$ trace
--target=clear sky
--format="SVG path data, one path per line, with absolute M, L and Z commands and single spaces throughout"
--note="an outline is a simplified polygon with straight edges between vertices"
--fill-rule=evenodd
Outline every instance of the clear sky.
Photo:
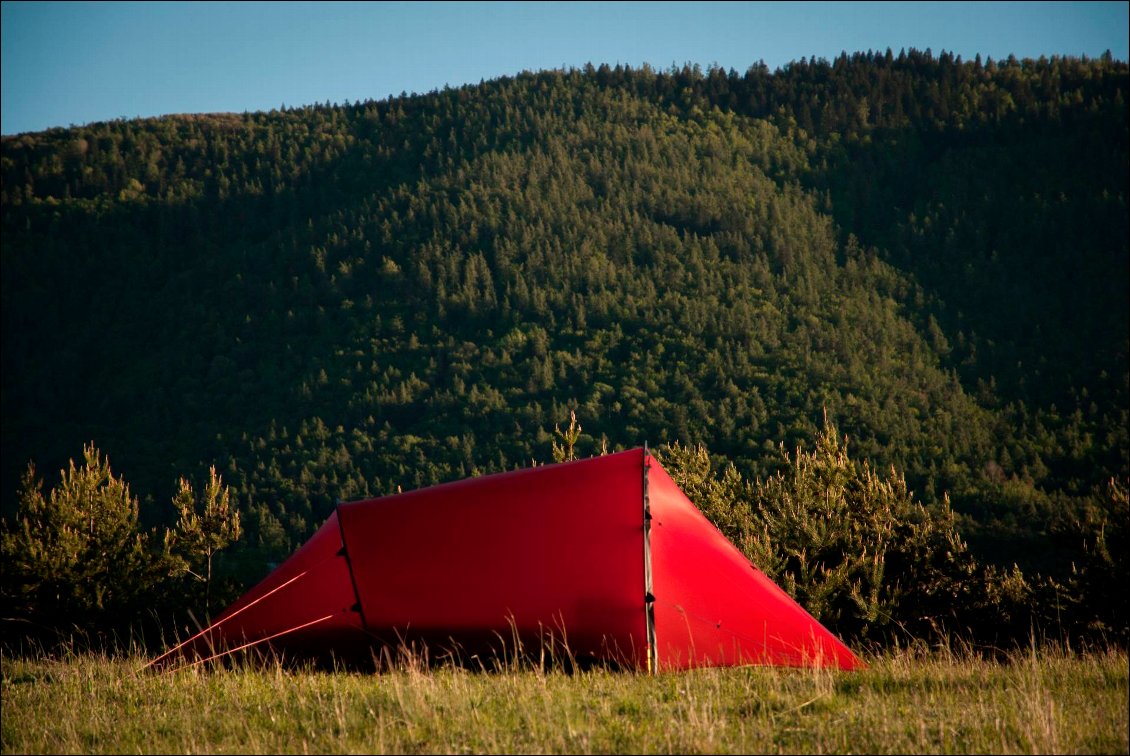
M 1117 60 L 1128 60 L 1129 2 L 646 2 L 2 2 L 2 133 L 6 135 L 112 119 L 180 113 L 257 111 L 304 104 L 379 99 L 404 92 L 419 93 L 532 70 L 620 63 L 664 69 L 685 63 L 716 64 L 742 73 L 759 60 L 774 69 L 805 56 L 832 59 L 841 52 L 912 48 L 950 51 L 967 59 L 1063 55 L 1096 57 L 1109 49 Z

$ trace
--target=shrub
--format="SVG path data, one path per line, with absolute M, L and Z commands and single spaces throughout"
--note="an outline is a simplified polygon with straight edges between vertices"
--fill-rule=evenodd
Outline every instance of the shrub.
M 998 642 L 1005 636 L 1023 638 L 1030 631 L 1032 588 L 1018 568 L 1006 573 L 979 565 L 967 548 L 947 499 L 930 508 L 916 500 L 902 475 L 893 469 L 882 475 L 865 462 L 853 462 L 835 427 L 827 421 L 811 452 L 798 448 L 793 455 L 780 446 L 782 471 L 764 480 L 746 481 L 731 463 L 719 473 L 706 447 L 669 445 L 657 451 L 660 460 L 687 495 L 752 562 L 787 591 L 819 621 L 847 639 L 889 643 L 898 638 L 940 638 L 952 632 Z

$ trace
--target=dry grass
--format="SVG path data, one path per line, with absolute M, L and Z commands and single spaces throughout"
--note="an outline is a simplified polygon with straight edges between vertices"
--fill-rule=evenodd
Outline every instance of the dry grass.
M 450 666 L 428 669 L 410 659 L 383 674 L 286 669 L 276 664 L 138 674 L 144 659 L 76 654 L 66 658 L 2 659 L 2 748 L 4 753 L 533 753 L 1128 753 L 1128 663 L 1124 651 L 1076 655 L 1053 651 L 1018 653 L 1000 663 L 944 652 L 902 651 L 871 659 L 869 669 L 855 673 L 761 668 L 709 669 L 655 676 L 599 670 L 572 673 L 508 665 L 500 672 L 476 672 Z

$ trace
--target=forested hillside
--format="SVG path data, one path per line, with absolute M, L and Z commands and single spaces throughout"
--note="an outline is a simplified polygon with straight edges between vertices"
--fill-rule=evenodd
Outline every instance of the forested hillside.
M 321 525 L 335 503 L 548 460 L 553 429 L 574 410 L 583 427 L 578 454 L 650 444 L 700 444 L 750 479 L 765 479 L 786 465 L 779 451 L 816 444 L 826 414 L 849 439 L 852 456 L 905 475 L 913 495 L 930 507 L 950 500 L 979 559 L 1065 577 L 1081 548 L 1075 527 L 1127 480 L 1129 379 L 1127 63 L 1110 60 L 968 61 L 914 51 L 797 62 L 776 71 L 600 68 L 532 73 L 422 95 L 235 115 L 192 115 L 103 123 L 2 138 L 3 500 L 5 517 L 15 512 L 19 476 L 31 460 L 48 478 L 93 441 L 140 495 L 142 522 L 170 522 L 178 478 L 217 466 L 242 513 L 245 533 L 227 559 L 242 581 L 254 579 Z

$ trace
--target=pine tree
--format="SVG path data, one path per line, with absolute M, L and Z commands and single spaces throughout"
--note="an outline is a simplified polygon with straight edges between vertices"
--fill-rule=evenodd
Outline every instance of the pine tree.
M 188 479 L 180 478 L 173 503 L 180 516 L 174 530 L 167 531 L 166 538 L 167 549 L 182 560 L 186 572 L 204 584 L 206 613 L 211 614 L 211 591 L 213 583 L 213 563 L 215 554 L 240 538 L 242 533 L 239 511 L 232 506 L 230 492 L 213 465 L 209 471 L 209 479 L 198 496 Z M 202 506 L 198 512 L 198 501 Z
M 42 482 L 37 476 L 33 465 L 29 465 L 22 479 L 16 516 L 12 523 L 6 523 L 0 540 L 5 576 L 0 591 L 7 609 L 18 617 L 46 626 L 77 625 L 98 625 L 103 620 L 112 620 L 140 599 L 144 599 L 163 567 L 160 556 L 151 550 L 148 534 L 138 531 L 138 503 L 122 478 L 113 476 L 108 460 L 92 444 L 84 446 L 81 466 L 71 460 L 67 469 L 60 471 L 60 483 L 44 495 Z
M 561 431 L 559 425 L 555 425 L 555 434 L 561 441 L 560 446 L 556 439 L 552 443 L 552 454 L 555 462 L 573 461 L 576 457 L 574 447 L 580 436 L 583 427 L 577 423 L 575 411 L 570 411 L 570 423 L 565 431 Z

